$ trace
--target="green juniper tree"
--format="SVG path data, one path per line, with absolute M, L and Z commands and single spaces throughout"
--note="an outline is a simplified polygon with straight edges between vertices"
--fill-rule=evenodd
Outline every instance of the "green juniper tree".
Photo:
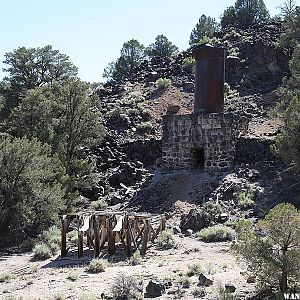
M 285 127 L 278 136 L 276 140 L 276 143 L 272 149 L 288 163 L 294 163 L 297 170 L 300 171 L 300 44 L 295 48 L 293 56 L 289 64 L 291 73 L 291 77 L 287 79 L 286 77 L 284 80 L 284 84 L 281 90 L 282 96 L 282 101 L 278 109 L 282 111 L 285 117 Z
M 158 56 L 163 58 L 170 57 L 178 52 L 178 47 L 173 44 L 168 39 L 168 38 L 161 34 L 156 37 L 155 42 L 150 45 L 146 48 L 146 53 L 149 57 L 153 57 Z
M 231 26 L 242 27 L 248 27 L 254 24 L 264 22 L 269 19 L 269 13 L 267 9 L 263 0 L 237 0 L 234 6 L 229 7 L 225 10 L 221 19 L 221 24 L 222 28 Z
M 89 96 L 89 85 L 77 79 L 70 79 L 62 83 L 55 83 L 48 86 L 44 86 L 28 91 L 25 97 L 20 100 L 20 104 L 12 110 L 12 112 L 6 123 L 6 131 L 15 136 L 21 137 L 36 138 L 41 141 L 50 145 L 53 153 L 57 154 L 69 175 L 78 183 L 83 181 L 79 174 L 86 175 L 87 170 L 85 170 L 88 166 L 83 163 L 78 154 L 81 147 L 95 145 L 100 143 L 104 133 L 104 128 L 101 122 L 101 118 L 98 106 L 99 100 L 96 96 Z
M 232 247 L 233 251 L 240 257 L 246 261 L 249 271 L 256 276 L 260 285 L 285 292 L 291 287 L 298 283 L 300 279 L 300 213 L 293 205 L 284 203 L 276 206 L 266 216 L 264 220 L 259 221 L 255 229 L 252 226 L 250 221 L 240 221 L 237 226 L 237 238 L 235 243 Z
M 199 20 L 195 27 L 192 31 L 190 37 L 189 44 L 192 45 L 196 44 L 205 37 L 210 38 L 212 38 L 216 30 L 216 23 L 214 18 L 210 17 L 203 14 L 199 19 Z
M 132 39 L 124 43 L 122 48 L 120 52 L 120 57 L 115 61 L 110 63 L 107 68 L 104 69 L 103 77 L 113 81 L 120 81 L 131 76 L 134 72 L 136 67 L 138 67 L 140 63 L 144 60 L 145 56 L 145 47 L 141 44 L 136 39 Z
M 68 56 L 59 52 L 58 50 L 54 50 L 51 45 L 48 45 L 44 47 L 31 48 L 21 47 L 5 54 L 5 59 L 3 62 L 7 67 L 2 69 L 8 74 L 0 84 L 0 93 L 4 98 L 5 102 L 0 115 L 4 118 L 8 116 L 12 108 L 16 107 L 21 99 L 29 89 L 51 84 L 55 82 L 62 82 L 70 78 L 75 78 L 77 75 L 77 67 L 70 62 Z
M 62 211 L 65 207 L 63 197 L 65 193 L 63 188 L 63 184 L 66 179 L 64 169 L 61 165 L 57 157 L 51 155 L 51 150 L 49 146 L 40 142 L 35 139 L 30 140 L 26 138 L 14 138 L 2 135 L 0 138 L 0 231 L 3 236 L 7 234 L 16 238 L 37 233 L 46 228 L 58 219 L 58 211 Z
M 279 43 L 280 46 L 286 49 L 288 49 L 289 53 L 292 54 L 294 49 L 299 42 L 300 44 L 300 25 L 299 27 L 300 21 L 300 7 L 296 6 L 285 18 L 285 24 L 284 22 L 285 27 L 285 31 L 281 36 Z

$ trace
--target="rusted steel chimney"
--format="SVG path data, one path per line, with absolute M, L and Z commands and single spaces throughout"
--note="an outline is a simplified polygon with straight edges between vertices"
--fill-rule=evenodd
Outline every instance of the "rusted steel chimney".
M 224 65 L 225 59 L 225 49 L 220 47 L 214 47 L 207 44 L 196 47 L 191 51 L 196 61 L 195 89 L 194 108 L 194 112 L 202 112 L 217 113 L 223 111 L 224 99 L 224 75 L 225 69 Z

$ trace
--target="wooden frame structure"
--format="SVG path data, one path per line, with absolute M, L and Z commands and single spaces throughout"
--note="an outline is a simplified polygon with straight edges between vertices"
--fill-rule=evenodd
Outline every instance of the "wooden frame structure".
M 78 233 L 78 257 L 83 257 L 83 238 L 85 234 L 87 238 L 87 245 L 94 249 L 94 257 L 99 257 L 101 251 L 107 245 L 109 255 L 113 255 L 116 251 L 116 244 L 121 243 L 124 247 L 128 256 L 130 256 L 135 251 L 139 249 L 142 255 L 145 255 L 147 248 L 148 241 L 154 242 L 155 239 L 161 231 L 165 230 L 166 224 L 165 215 L 160 215 L 142 214 L 122 212 L 116 212 L 96 211 L 94 212 L 85 212 L 73 214 L 63 215 L 61 219 L 61 257 L 65 257 L 68 251 L 67 246 L 67 235 L 68 229 L 72 221 L 76 221 Z

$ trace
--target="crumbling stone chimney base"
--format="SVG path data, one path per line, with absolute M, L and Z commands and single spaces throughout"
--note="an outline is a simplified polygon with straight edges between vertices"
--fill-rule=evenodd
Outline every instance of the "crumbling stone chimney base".
M 163 118 L 162 157 L 162 165 L 163 169 L 180 170 L 203 169 L 205 171 L 224 171 L 233 167 L 237 140 L 240 134 L 246 127 L 245 121 L 236 114 L 232 113 L 194 113 L 189 115 L 165 115 Z

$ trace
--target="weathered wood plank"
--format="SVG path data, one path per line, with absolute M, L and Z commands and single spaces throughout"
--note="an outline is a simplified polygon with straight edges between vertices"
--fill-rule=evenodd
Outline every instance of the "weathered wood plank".
M 116 233 L 113 231 L 114 225 L 114 219 L 112 218 L 110 218 L 108 224 L 108 251 L 109 255 L 113 255 L 114 254 L 116 250 L 115 243 L 115 237 Z
M 99 221 L 97 217 L 95 215 L 94 217 L 93 223 L 94 231 L 95 244 L 94 251 L 94 256 L 95 258 L 99 257 L 100 253 L 100 238 L 99 233 L 100 235 L 99 228 Z
M 141 250 L 141 255 L 145 255 L 147 249 L 147 245 L 149 237 L 149 220 L 148 219 L 144 220 L 144 231 Z
M 65 257 L 67 254 L 66 238 L 66 234 L 67 226 L 66 226 L 68 221 L 65 217 L 64 215 L 61 221 L 61 257 Z

